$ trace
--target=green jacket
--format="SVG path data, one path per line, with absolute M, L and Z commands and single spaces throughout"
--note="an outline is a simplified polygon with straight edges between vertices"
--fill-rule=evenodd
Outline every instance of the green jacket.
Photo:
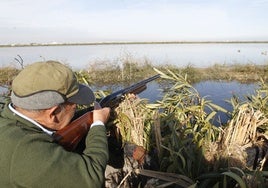
M 82 154 L 75 153 L 66 151 L 59 145 L 53 142 L 52 138 L 30 122 L 16 115 L 6 106 L 1 113 L 0 120 L 0 187 L 4 187 L 6 188 L 13 187 L 54 188 L 69 188 L 92 188 L 102 187 L 104 184 L 104 173 L 108 158 L 108 148 L 105 126 L 95 126 L 91 128 L 86 138 L 86 147 Z

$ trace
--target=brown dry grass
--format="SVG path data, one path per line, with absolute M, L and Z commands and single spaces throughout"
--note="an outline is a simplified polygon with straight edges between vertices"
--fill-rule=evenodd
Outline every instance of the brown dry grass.
M 2 67 L 4 68 L 0 68 L 0 85 L 5 85 L 9 86 L 14 78 L 19 72 L 19 70 L 11 67 Z
M 243 104 L 239 109 L 236 115 L 231 119 L 226 128 L 223 128 L 221 134 L 217 143 L 210 143 L 207 148 L 207 153 L 206 151 L 205 157 L 209 163 L 214 164 L 214 169 L 219 168 L 219 163 L 227 163 L 228 166 L 237 167 L 244 169 L 252 169 L 257 167 L 254 163 L 257 151 L 261 152 L 263 153 L 258 155 L 260 156 L 267 151 L 267 140 L 265 135 L 258 132 L 258 128 L 268 123 L 267 117 L 261 112 L 252 108 L 247 104 Z M 261 160 L 260 158 L 259 161 L 263 160 L 263 155 Z

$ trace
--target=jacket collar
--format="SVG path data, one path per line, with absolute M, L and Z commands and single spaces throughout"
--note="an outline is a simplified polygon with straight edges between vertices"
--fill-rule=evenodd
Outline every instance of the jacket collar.
M 42 130 L 42 131 L 51 136 L 52 136 L 54 132 L 47 129 L 41 125 L 37 122 L 30 118 L 22 114 L 15 109 L 13 107 L 11 103 L 7 105 L 9 106 L 8 107 L 11 112 L 16 115 L 31 123 Z

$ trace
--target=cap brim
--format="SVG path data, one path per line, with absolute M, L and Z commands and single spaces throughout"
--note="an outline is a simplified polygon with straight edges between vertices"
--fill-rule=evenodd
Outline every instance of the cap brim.
M 88 105 L 92 104 L 95 100 L 95 96 L 93 92 L 89 87 L 82 84 L 79 84 L 79 89 L 78 93 L 71 97 L 66 100 L 69 102 L 71 102 L 77 104 L 84 105 Z

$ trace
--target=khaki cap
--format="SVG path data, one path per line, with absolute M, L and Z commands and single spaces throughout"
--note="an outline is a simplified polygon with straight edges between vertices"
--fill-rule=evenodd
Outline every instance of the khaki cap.
M 76 104 L 87 105 L 91 104 L 95 99 L 94 94 L 90 88 L 84 85 L 79 84 L 72 70 L 59 62 L 55 61 L 48 61 L 44 62 L 37 62 L 27 66 L 19 73 L 12 83 L 12 90 L 11 99 L 13 104 L 22 108 L 29 109 L 46 109 L 64 102 L 68 101 Z

